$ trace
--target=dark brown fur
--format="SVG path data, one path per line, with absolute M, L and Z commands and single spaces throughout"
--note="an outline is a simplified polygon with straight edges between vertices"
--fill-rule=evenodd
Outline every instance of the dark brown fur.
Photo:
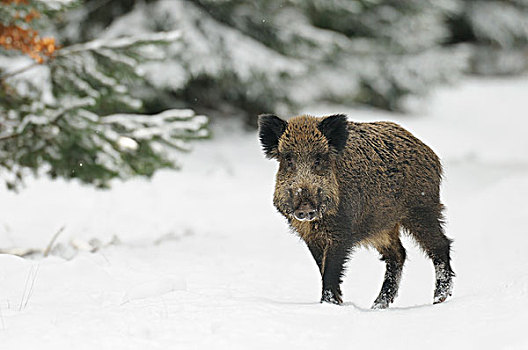
M 397 293 L 401 272 L 405 259 L 405 251 L 400 241 L 400 228 L 405 228 L 433 261 L 436 271 L 435 303 L 444 301 L 451 293 L 453 272 L 450 266 L 450 240 L 444 235 L 442 227 L 442 214 L 443 206 L 440 201 L 439 190 L 442 171 L 439 159 L 431 149 L 403 128 L 392 122 L 361 123 L 347 122 L 345 116 L 339 115 L 322 118 L 303 116 L 291 118 L 287 123 L 272 115 L 264 115 L 259 118 L 260 138 L 267 156 L 280 162 L 274 197 L 274 205 L 288 220 L 291 226 L 306 243 L 319 267 L 323 281 L 322 301 L 342 303 L 340 287 L 344 264 L 353 249 L 361 245 L 373 246 L 379 251 L 387 267 L 382 290 L 374 303 L 373 308 L 385 308 L 393 301 Z M 300 221 L 296 215 L 307 207 L 317 215 L 313 221 Z

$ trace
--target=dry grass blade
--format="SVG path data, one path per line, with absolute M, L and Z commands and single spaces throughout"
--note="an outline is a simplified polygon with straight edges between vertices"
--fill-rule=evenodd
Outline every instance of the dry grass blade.
M 26 280 L 22 296 L 19 307 L 19 311 L 21 311 L 26 308 L 31 297 L 33 293 L 35 281 L 38 274 L 39 269 L 40 265 L 39 266 L 38 264 L 36 268 L 32 265 L 28 274 Z
M 54 235 L 49 243 L 43 253 L 43 256 L 46 257 L 48 256 L 56 240 L 60 234 L 64 231 L 65 227 L 66 226 L 62 226 Z

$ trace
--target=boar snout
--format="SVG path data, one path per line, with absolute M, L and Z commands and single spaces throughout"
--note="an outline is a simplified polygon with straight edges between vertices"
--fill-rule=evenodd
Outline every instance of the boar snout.
M 293 214 L 294 218 L 300 221 L 311 221 L 319 218 L 318 212 L 316 202 L 314 196 L 310 194 L 309 189 L 305 188 L 300 188 L 295 192 L 293 200 L 294 206 Z M 289 192 L 292 193 L 292 191 Z
M 306 202 L 302 202 L 298 208 L 294 211 L 294 216 L 297 220 L 302 221 L 311 221 L 317 218 L 317 212 L 310 203 Z

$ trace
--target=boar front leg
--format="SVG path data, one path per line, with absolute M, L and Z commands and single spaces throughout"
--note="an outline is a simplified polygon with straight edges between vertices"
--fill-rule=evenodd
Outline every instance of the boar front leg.
M 322 279 L 323 273 L 323 265 L 324 245 L 319 242 L 306 242 L 307 245 L 311 254 L 315 261 L 317 265 Z
M 306 243 L 319 269 L 322 280 L 322 292 L 321 303 L 325 302 L 339 305 L 343 303 L 342 294 L 340 287 L 342 280 L 344 267 L 349 251 L 348 249 L 334 245 L 331 241 L 308 241 Z
M 348 255 L 348 249 L 337 245 L 328 244 L 323 251 L 322 264 L 321 262 L 322 288 L 322 293 L 321 302 L 324 302 L 336 304 L 343 304 L 342 295 L 340 287 L 343 275 L 344 265 Z

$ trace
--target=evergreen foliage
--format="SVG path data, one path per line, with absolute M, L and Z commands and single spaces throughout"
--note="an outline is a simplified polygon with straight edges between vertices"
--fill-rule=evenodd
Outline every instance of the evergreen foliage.
M 528 0 L 464 0 L 456 16 L 451 19 L 450 24 L 452 35 L 452 42 L 464 42 L 472 44 L 471 48 L 472 52 L 470 69 L 472 73 L 492 75 L 497 74 L 518 74 L 524 72 L 528 69 Z
M 75 23 L 66 21 L 61 28 L 62 37 L 73 42 L 97 36 L 115 37 L 132 32 L 152 32 L 181 29 L 182 40 L 167 47 L 168 58 L 162 69 L 170 74 L 161 75 L 159 66 L 145 64 L 145 76 L 154 90 L 143 90 L 147 108 L 155 110 L 161 106 L 187 105 L 199 110 L 218 114 L 245 115 L 250 124 L 256 124 L 255 114 L 266 112 L 289 114 L 301 112 L 308 105 L 322 102 L 369 105 L 392 110 L 403 110 L 406 96 L 424 94 L 437 85 L 453 81 L 466 72 L 489 74 L 523 72 L 527 64 L 527 0 L 264 0 L 258 1 L 218 0 L 119 0 L 101 6 L 98 0 L 89 0 L 87 8 L 77 11 Z M 72 30 L 80 22 L 83 30 Z
M 254 115 L 262 112 L 293 113 L 315 101 L 371 105 L 392 110 L 401 110 L 404 96 L 426 93 L 431 86 L 456 79 L 466 67 L 468 51 L 455 45 L 444 46 L 451 36 L 446 20 L 456 14 L 459 7 L 459 0 L 401 0 L 397 1 L 381 0 L 266 0 L 251 2 L 232 0 L 217 0 L 159 1 L 138 2 L 133 9 L 126 0 L 128 12 L 118 18 L 104 31 L 96 35 L 119 36 L 131 31 L 153 32 L 178 28 L 182 31 L 182 44 L 186 50 L 178 49 L 179 42 L 168 47 L 170 58 L 164 67 L 172 72 L 169 77 L 161 79 L 155 67 L 145 67 L 151 85 L 163 90 L 166 94 L 150 94 L 155 102 L 147 105 L 170 105 L 176 99 L 200 110 L 219 110 L 224 114 L 247 114 L 250 124 L 256 123 Z M 105 23 L 106 17 L 99 18 L 94 11 L 80 11 L 78 15 L 82 23 Z M 66 24 L 62 31 L 71 40 L 77 40 Z
M 52 177 L 74 178 L 101 187 L 107 187 L 111 178 L 126 178 L 136 175 L 150 176 L 159 168 L 178 166 L 173 151 L 187 151 L 189 140 L 207 137 L 207 119 L 187 109 L 172 109 L 153 115 L 135 114 L 143 108 L 143 102 L 136 92 L 144 83 L 139 64 L 164 59 L 164 51 L 159 47 L 181 39 L 180 32 L 174 31 L 115 38 L 102 38 L 57 49 L 53 40 L 42 41 L 32 20 L 19 22 L 18 18 L 34 12 L 41 22 L 63 12 L 72 3 L 61 1 L 22 1 L 5 2 L 2 6 L 0 36 L 6 40 L 0 46 L 3 50 L 0 62 L 0 172 L 9 188 L 15 189 L 28 171 L 45 172 Z M 17 50 L 33 58 L 35 63 L 11 50 Z M 17 46 L 7 45 L 14 42 L 21 43 Z M 10 68 L 1 72 L 1 66 Z M 12 31 L 5 28 L 20 28 Z

